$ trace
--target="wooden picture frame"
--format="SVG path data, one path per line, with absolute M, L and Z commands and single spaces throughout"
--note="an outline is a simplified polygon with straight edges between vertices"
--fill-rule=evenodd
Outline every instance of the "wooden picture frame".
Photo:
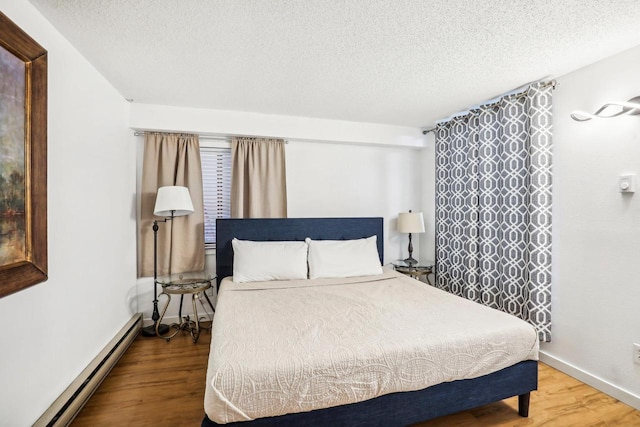
M 18 113 L 12 100 L 12 108 L 0 106 L 0 120 L 24 123 L 24 133 L 20 132 L 20 125 L 14 127 L 19 130 L 11 134 L 1 135 L 0 148 L 5 144 L 20 144 L 15 135 L 24 135 L 24 158 L 14 162 L 20 171 L 10 178 L 4 176 L 3 169 L 8 169 L 10 154 L 0 158 L 0 172 L 0 182 L 6 185 L 9 178 L 13 189 L 20 188 L 18 196 L 12 196 L 12 208 L 6 191 L 0 195 L 0 202 L 4 202 L 1 220 L 11 217 L 11 222 L 20 224 L 10 231 L 14 234 L 19 232 L 19 250 L 15 250 L 12 239 L 11 244 L 12 256 L 2 258 L 0 265 L 0 298 L 47 280 L 48 265 L 47 254 L 47 51 L 0 11 L 0 49 L 8 63 L 21 65 L 20 60 L 24 65 L 24 80 L 20 77 L 12 87 L 10 82 L 5 84 L 22 98 L 22 84 L 24 88 L 24 99 L 20 101 L 24 106 L 24 117 Z M 7 253 L 9 231 L 0 235 L 0 252 L 4 248 Z M 8 67 L 0 69 L 0 79 L 7 80 L 22 73 L 3 74 Z M 9 104 L 8 97 L 0 98 L 0 102 Z M 7 145 L 4 150 L 11 150 Z

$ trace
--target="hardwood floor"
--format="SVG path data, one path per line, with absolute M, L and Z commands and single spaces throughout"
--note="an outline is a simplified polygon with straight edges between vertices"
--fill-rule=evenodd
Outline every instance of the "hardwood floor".
M 203 404 L 207 364 L 211 334 L 202 330 L 198 343 L 194 345 L 190 335 L 181 333 L 168 342 L 158 338 L 150 338 L 139 335 L 70 426 L 79 427 L 119 426 L 192 427 L 199 426 L 204 416 Z
M 198 343 L 193 344 L 189 335 L 181 333 L 169 342 L 154 338 L 138 337 L 74 421 L 72 427 L 129 426 L 185 426 L 194 427 L 199 426 L 204 415 L 203 404 L 206 370 L 211 333 L 203 332 Z M 496 426 L 630 426 L 640 426 L 640 412 L 542 363 L 539 366 L 539 390 L 532 393 L 529 418 L 520 418 L 517 413 L 517 397 L 457 414 L 418 424 L 419 427 Z

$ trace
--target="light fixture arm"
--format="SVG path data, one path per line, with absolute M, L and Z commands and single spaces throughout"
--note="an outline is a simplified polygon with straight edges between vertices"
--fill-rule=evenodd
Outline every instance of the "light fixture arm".
M 606 103 L 593 114 L 581 111 L 575 111 L 570 114 L 573 120 L 581 122 L 599 118 L 612 118 L 624 115 L 636 115 L 640 114 L 640 95 L 625 102 L 614 101 Z M 603 113 L 612 107 L 620 107 L 620 110 L 607 115 Z
M 159 228 L 158 223 L 161 222 L 165 222 L 173 220 L 174 216 L 175 210 L 171 210 L 171 215 L 161 220 L 155 219 L 152 227 L 154 234 L 154 304 L 157 306 L 157 298 L 155 290 L 155 285 L 157 282 L 157 236 Z M 157 307 L 154 310 L 154 316 L 157 312 Z M 151 318 L 155 321 L 158 319 Z

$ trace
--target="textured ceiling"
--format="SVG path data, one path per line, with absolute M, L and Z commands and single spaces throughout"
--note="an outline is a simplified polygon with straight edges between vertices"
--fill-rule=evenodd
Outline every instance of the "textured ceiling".
M 540 78 L 558 76 L 639 44 L 640 0 L 350 0 L 30 0 L 53 25 L 127 98 L 134 102 L 231 110 L 425 127 L 458 111 Z

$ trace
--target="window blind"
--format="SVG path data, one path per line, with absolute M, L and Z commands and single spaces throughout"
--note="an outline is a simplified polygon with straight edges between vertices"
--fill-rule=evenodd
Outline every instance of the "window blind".
M 200 146 L 202 168 L 205 235 L 205 246 L 209 248 L 214 248 L 216 240 L 216 218 L 230 218 L 231 167 L 231 152 L 230 148 L 222 148 L 204 147 Z

